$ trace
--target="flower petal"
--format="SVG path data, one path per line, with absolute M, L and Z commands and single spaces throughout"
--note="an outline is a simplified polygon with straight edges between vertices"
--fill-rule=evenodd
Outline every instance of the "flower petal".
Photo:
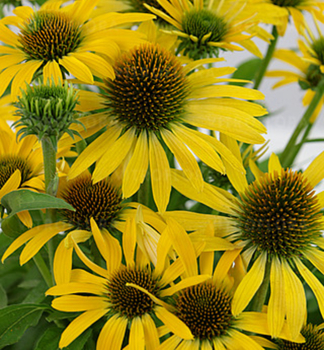
M 87 84 L 93 84 L 93 76 L 89 68 L 83 63 L 72 55 L 70 56 L 65 56 L 61 59 L 59 59 L 59 64 L 61 65 L 70 73 L 76 78 Z
M 126 329 L 128 323 L 127 318 L 123 317 L 118 317 L 120 315 L 116 314 L 110 317 L 102 329 L 98 338 L 97 345 L 97 350 L 117 349 L 121 349 Z
M 129 347 L 128 345 L 129 350 L 143 350 L 145 349 L 145 345 L 144 330 L 141 318 L 140 317 L 136 317 L 132 319 L 132 321 L 130 330 L 129 341 Z

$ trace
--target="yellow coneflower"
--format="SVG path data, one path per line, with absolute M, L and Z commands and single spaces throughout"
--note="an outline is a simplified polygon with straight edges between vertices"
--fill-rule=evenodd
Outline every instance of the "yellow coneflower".
M 208 57 L 218 56 L 220 49 L 225 50 L 237 50 L 241 51 L 245 48 L 258 57 L 262 57 L 261 52 L 251 39 L 252 36 L 258 35 L 268 41 L 272 38 L 268 33 L 257 26 L 259 21 L 253 12 L 245 12 L 246 3 L 239 0 L 233 0 L 229 7 L 226 1 L 220 0 L 215 1 L 189 0 L 182 1 L 178 0 L 158 0 L 159 7 L 146 5 L 145 6 L 158 16 L 173 26 L 175 30 L 169 29 L 170 34 L 176 35 L 180 41 L 178 51 L 194 59 L 198 59 Z
M 92 235 L 90 223 L 91 219 L 95 220 L 99 228 L 105 232 L 119 230 L 123 231 L 125 224 L 125 220 L 129 217 L 135 218 L 135 229 L 138 233 L 137 241 L 141 243 L 140 247 L 148 260 L 155 263 L 156 255 L 155 247 L 159 238 L 159 232 L 164 229 L 165 223 L 155 214 L 145 207 L 137 218 L 136 215 L 138 205 L 133 204 L 134 209 L 127 204 L 129 203 L 123 203 L 118 186 L 113 179 L 105 179 L 95 184 L 92 183 L 90 174 L 86 173 L 71 181 L 67 182 L 62 177 L 58 195 L 75 208 L 75 212 L 67 209 L 61 210 L 58 213 L 61 220 L 57 222 L 36 226 L 22 234 L 11 244 L 2 257 L 2 262 L 16 250 L 23 245 L 27 243 L 20 255 L 20 263 L 23 264 L 30 260 L 51 238 L 60 233 L 65 232 L 68 236 L 63 239 L 56 251 L 54 259 L 54 273 L 57 284 L 69 280 L 69 274 L 72 267 L 72 258 L 73 248 L 71 244 L 72 241 L 81 242 L 87 241 Z
M 115 65 L 116 79 L 106 81 L 100 86 L 105 90 L 105 94 L 85 93 L 79 95 L 82 108 L 83 95 L 87 101 L 92 97 L 92 109 L 101 110 L 97 123 L 96 115 L 91 116 L 94 124 L 108 127 L 104 133 L 83 151 L 72 166 L 68 177 L 73 178 L 97 161 L 93 176 L 95 183 L 121 167 L 124 171 L 122 188 L 123 196 L 127 198 L 133 195 L 140 187 L 150 166 L 153 195 L 159 211 L 164 212 L 168 203 L 171 189 L 170 178 L 170 168 L 163 145 L 168 147 L 196 188 L 200 189 L 203 184 L 202 176 L 197 162 L 190 150 L 213 169 L 223 173 L 225 169 L 219 154 L 243 172 L 242 166 L 226 147 L 215 138 L 188 126 L 220 131 L 238 140 L 248 143 L 262 143 L 264 139 L 260 134 L 266 132 L 265 127 L 253 117 L 263 115 L 267 112 L 259 105 L 241 99 L 253 100 L 263 98 L 262 92 L 246 88 L 220 84 L 226 81 L 233 81 L 222 76 L 236 70 L 231 67 L 202 69 L 195 72 L 195 69 L 209 62 L 216 62 L 220 59 L 209 59 L 189 62 L 185 66 L 178 57 L 157 43 L 149 43 L 138 46 L 120 58 Z
M 270 157 L 268 173 L 263 173 L 251 162 L 251 168 L 256 179 L 252 184 L 248 185 L 244 177 L 231 177 L 240 194 L 240 201 L 229 193 L 205 183 L 203 191 L 199 193 L 191 186 L 189 181 L 178 171 L 172 171 L 172 184 L 179 192 L 192 199 L 200 202 L 228 216 L 223 218 L 223 236 L 234 242 L 244 250 L 243 255 L 246 265 L 250 267 L 248 272 L 238 287 L 233 298 L 232 311 L 235 316 L 243 311 L 256 293 L 264 279 L 266 269 L 270 271 L 270 297 L 268 307 L 268 318 L 270 333 L 273 337 L 277 337 L 286 318 L 293 339 L 301 330 L 306 312 L 306 300 L 304 288 L 299 278 L 293 270 L 298 272 L 315 294 L 322 316 L 324 312 L 324 287 L 305 265 L 302 261 L 309 261 L 322 273 L 324 273 L 324 255 L 322 251 L 324 244 L 324 239 L 321 234 L 323 229 L 323 216 L 320 210 L 324 207 L 323 192 L 316 195 L 313 189 L 324 177 L 324 152 L 317 157 L 303 173 L 297 172 L 290 169 L 283 170 L 276 155 Z
M 122 244 L 107 232 L 101 232 L 92 218 L 90 222 L 94 238 L 102 256 L 106 262 L 106 269 L 92 263 L 74 241 L 74 247 L 79 257 L 94 274 L 81 270 L 72 270 L 70 282 L 53 287 L 47 291 L 47 295 L 61 296 L 52 301 L 52 308 L 67 312 L 83 311 L 83 313 L 71 322 L 62 334 L 59 346 L 62 348 L 67 346 L 83 332 L 95 322 L 103 317 L 108 318 L 100 332 L 96 347 L 97 350 L 116 349 L 121 349 L 126 333 L 126 328 L 130 328 L 128 341 L 130 348 L 155 350 L 160 343 L 158 330 L 157 319 L 178 335 L 188 339 L 193 337 L 188 327 L 169 310 L 171 306 L 159 299 L 168 296 L 175 288 L 169 286 L 174 276 L 184 271 L 180 260 L 167 268 L 163 258 L 158 263 L 155 269 L 143 261 L 141 250 L 135 250 L 136 236 L 136 231 L 132 230 L 132 219 L 128 218 L 126 223 Z M 202 275 L 194 279 L 184 279 L 184 284 L 189 286 L 205 281 L 210 276 Z M 179 230 L 179 240 L 182 233 L 185 240 L 189 238 L 184 230 Z M 160 242 L 163 252 L 166 246 Z M 125 257 L 125 265 L 122 261 L 123 252 Z M 84 296 L 85 292 L 92 296 Z M 136 289 L 129 285 L 136 285 Z
M 37 138 L 34 136 L 26 136 L 22 141 L 17 140 L 17 136 L 16 133 L 6 127 L 5 129 L 0 129 L 0 201 L 3 196 L 13 191 L 21 188 L 32 189 L 38 191 L 44 191 L 45 188 L 43 178 L 43 157 L 41 147 L 35 147 L 37 143 Z M 32 221 L 28 212 L 25 211 L 17 213 L 22 222 L 28 227 L 32 227 Z
M 13 11 L 16 16 L 10 16 L 3 18 L 0 22 L 0 40 L 6 45 L 0 47 L 1 60 L 0 65 L 0 78 L 2 82 L 0 90 L 0 96 L 4 92 L 12 79 L 11 94 L 14 100 L 20 92 L 20 88 L 25 88 L 25 83 L 29 84 L 37 72 L 43 73 L 45 82 L 54 78 L 56 83 L 63 80 L 65 73 L 74 75 L 78 79 L 86 83 L 93 83 L 93 76 L 115 78 L 111 63 L 119 54 L 121 50 L 127 50 L 137 43 L 142 42 L 141 36 L 135 31 L 117 28 L 121 25 L 151 19 L 153 15 L 145 14 L 128 14 L 108 13 L 91 19 L 92 12 L 99 0 L 80 0 L 61 8 L 62 1 L 51 1 L 45 4 L 36 12 L 32 7 L 24 6 L 18 7 Z M 6 26 L 9 25 L 17 26 L 20 30 L 17 34 Z

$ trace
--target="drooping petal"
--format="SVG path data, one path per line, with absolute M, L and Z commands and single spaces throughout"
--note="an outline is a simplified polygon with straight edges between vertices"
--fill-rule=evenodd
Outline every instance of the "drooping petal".
M 14 190 L 18 189 L 21 183 L 21 173 L 19 169 L 17 169 L 10 177 L 2 187 L 0 190 L 0 201 L 4 195 Z
M 160 342 L 159 341 L 159 336 L 157 330 L 157 328 L 153 320 L 150 315 L 146 313 L 142 317 L 142 321 L 144 332 L 146 348 L 148 350 L 156 350 Z
M 158 306 L 156 306 L 154 310 L 155 310 L 156 316 L 176 335 L 184 339 L 190 340 L 194 338 L 189 328 L 178 318 L 173 314 L 165 309 L 165 308 Z
M 149 158 L 151 175 L 151 179 L 153 196 L 158 208 L 158 211 L 161 213 L 165 212 L 169 201 L 171 190 L 171 180 L 170 169 L 167 157 L 162 146 L 157 138 L 153 132 L 149 136 Z
M 140 186 L 143 182 L 147 173 L 149 156 L 147 135 L 146 132 L 142 132 L 138 137 L 134 151 L 134 152 L 128 164 L 124 174 L 123 179 L 122 191 L 126 199 L 130 197 L 137 192 Z
M 60 340 L 59 347 L 62 348 L 66 347 L 82 333 L 87 329 L 94 323 L 108 312 L 106 309 L 100 309 L 98 310 L 91 310 L 84 313 L 71 322 L 67 328 L 63 332 Z
M 324 152 L 323 152 L 317 156 L 307 168 L 303 173 L 304 177 L 308 180 L 311 186 L 314 187 L 324 178 Z
M 98 338 L 97 345 L 97 350 L 117 349 L 121 349 L 128 321 L 126 317 L 121 317 L 117 314 L 115 314 L 107 321 L 105 325 L 102 329 Z
M 284 278 L 286 301 L 286 317 L 289 329 L 291 333 L 292 339 L 297 338 L 302 328 L 305 319 L 306 311 L 306 301 L 305 292 L 302 284 L 289 265 L 284 259 L 281 265 Z
M 270 333 L 272 337 L 278 337 L 282 329 L 284 323 L 286 311 L 285 302 L 284 281 L 282 273 L 281 264 L 278 257 L 274 256 L 272 259 L 270 277 L 270 291 L 271 289 L 270 297 L 268 305 L 268 320 Z
M 132 321 L 130 330 L 129 341 L 129 350 L 143 350 L 145 349 L 145 345 L 144 330 L 142 322 L 141 317 L 134 317 Z
M 93 83 L 93 76 L 89 68 L 83 63 L 75 57 L 73 56 L 65 56 L 61 59 L 59 59 L 59 64 L 63 66 L 67 71 L 73 75 L 78 79 L 84 82 L 84 83 L 91 84 Z
M 234 316 L 238 315 L 243 311 L 255 294 L 259 288 L 263 280 L 264 276 L 267 259 L 267 253 L 262 253 L 254 263 L 250 270 L 239 285 L 234 295 L 232 305 L 232 312 Z
M 26 227 L 31 228 L 32 228 L 33 224 L 32 218 L 31 217 L 29 211 L 25 210 L 26 211 L 18 212 L 17 215 L 21 221 Z

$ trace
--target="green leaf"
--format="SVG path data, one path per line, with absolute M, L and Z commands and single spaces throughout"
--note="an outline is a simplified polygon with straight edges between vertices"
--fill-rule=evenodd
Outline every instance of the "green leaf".
M 11 217 L 17 213 L 23 211 L 28 210 L 51 209 L 66 209 L 74 211 L 76 210 L 73 207 L 62 199 L 58 198 L 52 196 L 47 194 L 39 193 L 29 190 L 17 190 L 9 193 L 2 197 L 1 204 L 7 209 L 9 216 L 7 217 Z
M 0 309 L 1 309 L 7 306 L 8 301 L 7 294 L 5 290 L 2 285 L 1 283 L 0 286 Z
M 23 305 L 25 304 L 17 304 L 6 307 L 0 310 L 0 348 L 3 348 L 4 346 L 16 343 L 22 336 L 28 327 L 34 326 L 38 323 L 43 311 L 49 307 L 45 305 L 31 304 Z
M 257 58 L 255 58 L 244 62 L 240 65 L 239 65 L 237 69 L 233 74 L 231 78 L 236 79 L 240 79 L 253 80 L 255 76 L 256 72 L 258 72 L 260 64 L 261 64 L 261 59 Z M 248 83 L 243 83 L 233 82 L 229 84 L 231 85 L 244 86 Z
M 63 330 L 58 328 L 54 326 L 47 329 L 39 340 L 36 346 L 35 350 L 57 350 L 58 348 L 60 338 Z M 88 340 L 91 335 L 92 331 L 93 330 L 89 329 L 84 332 L 67 347 L 62 348 L 65 350 L 82 350 L 84 346 Z

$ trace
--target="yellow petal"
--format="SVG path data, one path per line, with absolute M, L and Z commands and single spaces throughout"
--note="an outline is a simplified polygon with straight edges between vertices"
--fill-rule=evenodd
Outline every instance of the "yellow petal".
M 168 225 L 165 232 L 167 232 L 177 253 L 180 257 L 185 267 L 186 273 L 190 276 L 196 276 L 198 272 L 197 268 L 197 264 L 195 251 L 192 243 L 187 233 L 182 226 L 177 223 L 174 219 L 168 219 L 167 222 Z
M 48 63 L 44 66 L 43 71 L 43 80 L 45 84 L 49 79 L 50 84 L 51 83 L 53 78 L 56 85 L 58 85 L 60 81 L 61 85 L 63 82 L 63 78 L 61 70 L 59 64 L 54 60 L 50 61 L 48 61 Z
M 93 83 L 93 76 L 89 68 L 83 63 L 72 55 L 70 56 L 65 56 L 61 59 L 59 59 L 59 64 L 63 66 L 67 71 L 73 75 L 78 79 L 84 82 L 84 83 L 91 84 Z
M 109 62 L 98 55 L 93 53 L 88 52 L 84 52 L 80 53 L 74 52 L 72 56 L 78 59 L 78 60 L 82 62 L 96 75 L 102 78 L 109 78 L 113 80 L 115 79 L 115 74 L 113 69 L 110 63 Z
M 71 272 L 72 268 L 72 259 L 73 249 L 72 247 L 66 248 L 64 238 L 60 243 L 55 252 L 53 264 L 53 271 L 55 280 L 57 285 L 67 283 L 70 281 Z
M 132 321 L 130 330 L 129 341 L 129 350 L 144 350 L 145 348 L 144 328 L 140 317 L 136 317 L 132 319 Z
M 33 224 L 32 218 L 31 217 L 29 211 L 25 210 L 25 211 L 18 212 L 17 215 L 24 225 L 29 228 L 32 228 Z
M 94 310 L 88 311 L 84 313 L 72 321 L 64 331 L 61 336 L 59 347 L 62 348 L 66 347 L 82 333 L 87 329 L 94 323 L 108 312 L 106 309 L 100 309 L 98 310 Z
M 134 262 L 134 255 L 136 243 L 136 225 L 135 218 L 127 218 L 126 223 L 125 229 L 123 232 L 122 241 L 123 239 L 123 246 L 126 263 L 127 267 L 133 267 L 135 263 Z
M 203 185 L 203 180 L 201 172 L 197 162 L 193 155 L 188 149 L 185 144 L 181 141 L 171 132 L 166 129 L 161 131 L 161 135 L 164 141 L 168 147 L 174 155 L 180 166 L 190 181 L 197 191 L 201 192 Z
M 198 276 L 194 276 L 182 279 L 179 283 L 177 283 L 171 287 L 165 289 L 161 291 L 160 296 L 162 297 L 175 295 L 178 291 L 204 282 L 208 280 L 212 276 L 208 275 L 196 275 Z
M 317 156 L 307 168 L 303 174 L 306 179 L 307 177 L 307 179 L 312 187 L 314 187 L 323 179 L 324 175 L 324 152 L 323 152 Z
M 52 307 L 58 310 L 68 312 L 75 312 L 92 310 L 99 309 L 106 309 L 106 313 L 109 305 L 107 300 L 105 297 L 97 296 L 88 296 L 72 295 L 68 295 L 57 298 L 52 301 Z M 61 286 L 57 286 L 58 289 L 62 288 Z
M 121 130 L 119 128 L 111 127 L 105 132 L 101 135 L 93 142 L 81 153 L 72 166 L 68 174 L 69 180 L 77 176 L 83 172 L 103 155 L 115 141 L 119 135 Z
M 306 311 L 306 299 L 304 290 L 303 286 L 301 282 L 290 267 L 288 263 L 284 259 L 281 265 L 284 278 L 286 301 L 286 311 L 287 309 L 286 317 L 288 325 L 291 335 L 292 339 L 297 338 L 303 325 L 305 319 Z
M 18 41 L 18 36 L 12 31 L 8 28 L 2 23 L 0 21 L 0 40 L 6 44 L 10 45 L 11 46 L 16 47 L 20 45 Z M 18 51 L 17 49 L 17 52 L 20 52 L 20 50 Z
M 268 171 L 270 174 L 274 174 L 276 172 L 279 176 L 281 173 L 282 168 L 280 162 L 280 161 L 278 156 L 273 153 L 272 153 L 270 157 L 268 167 Z
M 38 252 L 49 240 L 60 232 L 66 231 L 72 228 L 73 226 L 69 224 L 62 222 L 55 223 L 43 225 L 41 226 L 46 227 L 46 231 L 44 231 L 44 228 L 27 243 L 20 256 L 20 264 L 22 265 L 29 261 L 32 257 L 38 253 Z
M 119 315 L 115 314 L 108 320 L 102 329 L 98 338 L 97 345 L 97 350 L 117 349 L 121 349 L 126 329 L 128 323 L 127 318 L 123 317 L 119 317 Z
M 21 95 L 21 89 L 25 90 L 26 86 L 26 84 L 30 84 L 35 74 L 40 66 L 42 65 L 43 61 L 39 60 L 32 60 L 34 61 L 29 61 L 24 63 L 20 65 L 22 67 L 21 68 L 17 73 L 14 78 L 12 82 L 11 89 L 11 95 L 14 102 L 16 100 L 18 95 Z
M 265 267 L 267 260 L 267 254 L 263 252 L 253 264 L 252 268 L 250 270 L 239 285 L 234 295 L 232 305 L 232 312 L 235 317 L 242 312 L 251 300 L 255 294 L 258 290 L 264 278 Z
M 286 309 L 285 305 L 286 303 L 285 299 L 284 286 L 284 282 L 281 268 L 281 264 L 278 257 L 274 256 L 272 259 L 270 277 L 270 297 L 268 305 L 268 318 L 269 328 L 271 336 L 276 338 L 280 335 L 282 328 L 284 324 Z
M 100 159 L 97 163 L 96 167 L 93 174 L 93 180 L 95 183 L 102 180 L 116 170 L 119 165 L 120 165 L 127 155 L 131 148 L 135 140 L 135 128 L 132 128 L 127 131 L 120 137 L 113 144 Z
M 1 83 L 0 88 L 0 95 L 1 97 L 6 90 L 11 81 L 17 73 L 18 72 L 19 72 L 22 67 L 21 63 L 17 65 L 11 66 L 6 69 L 2 72 L 0 74 L 0 79 Z M 16 96 L 14 96 L 14 100 L 16 100 Z
M 231 349 L 243 347 L 243 349 L 256 350 L 264 350 L 263 347 L 258 344 L 252 339 L 248 336 L 240 332 L 233 329 L 231 329 L 229 333 L 230 337 L 224 339 L 224 343 L 226 344 L 228 342 L 227 346 L 231 346 L 229 348 Z
M 189 328 L 179 319 L 173 314 L 166 310 L 166 309 L 159 306 L 157 306 L 154 308 L 156 316 L 176 335 L 182 338 L 183 339 L 189 339 L 187 340 L 193 339 L 193 336 Z
M 128 164 L 124 174 L 123 180 L 122 191 L 126 199 L 130 197 L 137 192 L 144 180 L 147 172 L 148 166 L 148 160 L 149 156 L 148 151 L 148 147 L 147 132 L 141 132 L 137 140 L 134 152 Z
M 107 290 L 106 286 L 102 284 L 83 283 L 69 282 L 71 283 L 66 283 L 55 286 L 46 291 L 46 295 L 60 296 L 78 293 L 85 293 L 94 294 L 100 296 L 107 292 Z
M 225 85 L 216 85 L 214 86 L 210 86 L 202 88 L 198 90 L 193 91 L 189 97 L 198 99 L 201 98 L 227 97 L 234 97 L 249 100 L 257 100 L 264 99 L 264 94 L 257 90 L 237 86 Z
M 324 315 L 324 287 L 321 283 L 315 276 L 314 274 L 310 272 L 308 268 L 307 269 L 303 263 L 297 258 L 295 258 L 294 261 L 298 269 L 298 270 L 302 276 L 313 292 L 317 300 L 321 315 Z
M 167 157 L 162 146 L 157 138 L 154 133 L 150 133 L 149 138 L 149 156 L 151 176 L 152 190 L 154 199 L 160 213 L 165 212 L 168 204 L 171 191 L 171 182 L 170 169 Z
M 160 342 L 159 341 L 159 337 L 155 323 L 149 314 L 145 313 L 142 317 L 142 321 L 144 332 L 146 348 L 146 350 L 156 350 Z
M 10 177 L 2 187 L 0 190 L 0 201 L 4 195 L 19 188 L 21 181 L 21 173 L 19 169 L 17 169 Z

